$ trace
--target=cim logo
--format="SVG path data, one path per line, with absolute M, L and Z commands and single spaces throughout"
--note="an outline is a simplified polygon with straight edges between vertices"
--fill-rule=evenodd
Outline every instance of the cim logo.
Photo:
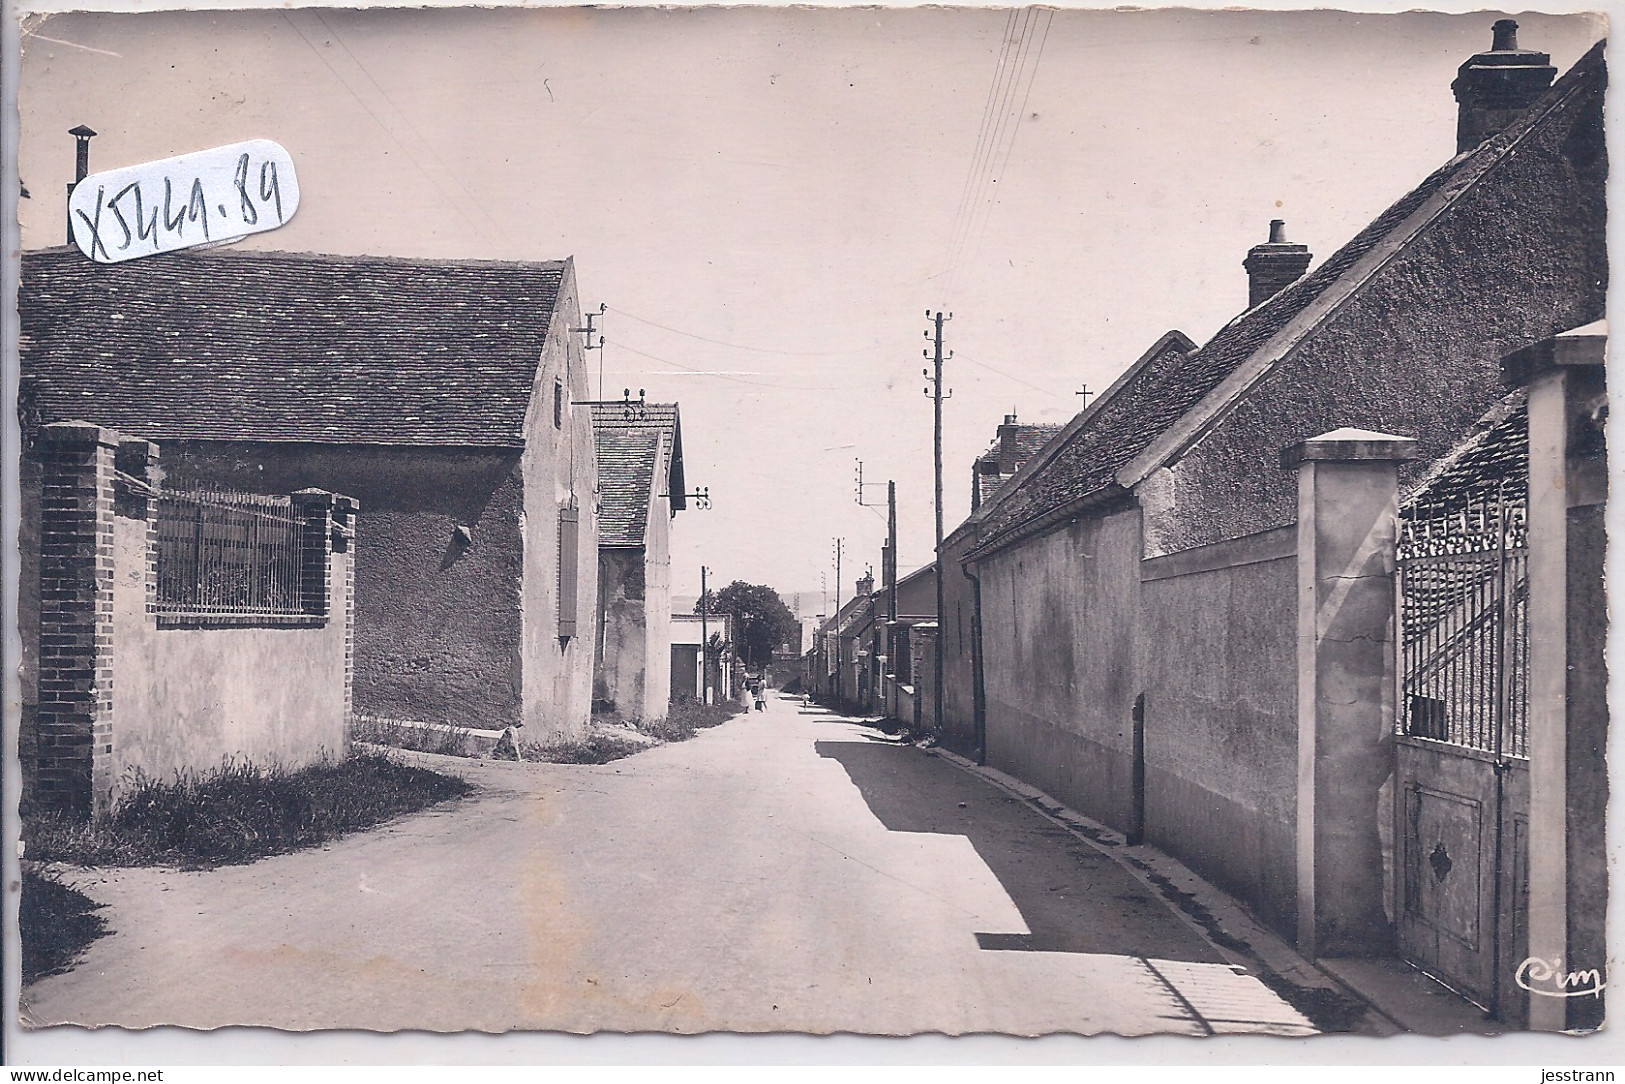
M 1563 998 L 1590 996 L 1599 998 L 1606 985 L 1601 971 L 1595 968 L 1570 971 L 1564 971 L 1561 957 L 1548 961 L 1532 957 L 1521 962 L 1514 976 L 1516 985 L 1534 995 Z
M 254 140 L 90 175 L 77 183 L 68 202 L 75 242 L 83 254 L 97 262 L 110 263 L 202 245 L 222 243 L 282 226 L 298 208 L 299 190 L 292 160 L 285 148 L 270 140 Z

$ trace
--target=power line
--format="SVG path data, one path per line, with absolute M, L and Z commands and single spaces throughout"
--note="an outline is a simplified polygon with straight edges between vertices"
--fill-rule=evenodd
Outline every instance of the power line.
M 777 390 L 806 391 L 827 391 L 850 390 L 839 386 L 809 386 L 780 384 L 744 379 L 740 377 L 699 370 L 638 349 L 619 341 L 605 339 L 610 343 L 629 352 L 678 370 L 687 375 L 698 376 L 705 376 L 715 379 Z
M 609 311 L 633 320 L 677 335 L 720 346 L 750 352 L 788 356 L 809 357 L 835 356 L 864 352 L 875 349 L 869 346 L 827 351 L 801 351 L 764 348 L 733 343 L 676 328 L 647 319 L 609 305 Z
M 437 165 L 463 192 L 494 231 L 486 235 L 493 241 L 501 229 L 486 209 L 485 204 L 468 188 L 459 175 L 451 170 L 416 126 L 409 115 L 398 107 L 383 86 L 378 82 L 337 31 L 333 30 L 319 9 L 311 11 L 315 18 L 345 53 Z
M 283 13 L 284 20 L 305 43 L 335 78 L 388 137 L 393 140 L 407 158 L 440 194 L 447 203 L 457 208 L 458 213 L 475 229 L 484 232 L 483 227 L 467 214 L 460 201 L 453 198 L 417 157 L 406 143 L 398 137 L 324 54 L 314 44 L 289 13 Z
M 1001 49 L 994 76 L 989 85 L 974 152 L 967 168 L 949 237 L 949 259 L 950 267 L 955 256 L 961 221 L 969 206 L 973 179 L 980 158 L 990 119 L 994 114 L 994 102 L 1000 74 L 1005 62 L 1011 31 L 1017 16 L 1017 9 L 1012 8 L 1008 11 L 1005 25 L 1001 37 Z
M 990 85 L 976 145 L 967 173 L 967 179 L 951 232 L 946 272 L 950 273 L 959 265 L 959 256 L 973 216 L 990 146 L 989 136 L 996 128 L 996 118 L 1004 116 L 1009 88 L 1006 78 L 1013 73 L 1010 62 L 1012 44 L 1020 42 L 1020 36 L 1012 36 L 1020 11 L 1011 8 L 1002 37 L 1000 53 Z
M 1052 9 L 1044 25 L 1036 51 L 1032 53 L 1032 61 L 1020 109 L 1012 113 L 1013 122 L 1009 127 L 1009 141 L 1004 150 L 1003 157 L 993 178 L 992 183 L 1007 175 L 1010 158 L 1024 118 L 1043 52 L 1053 15 Z M 993 192 L 988 191 L 981 219 L 969 251 L 969 256 L 972 261 L 978 252 L 997 197 Z
M 993 165 L 1008 122 L 1015 95 L 1019 86 L 1029 44 L 1033 19 L 1032 8 L 1021 11 L 1021 25 L 1014 41 L 1015 61 L 1007 65 L 1006 79 L 996 114 L 991 119 L 992 125 L 973 189 L 971 206 L 967 209 L 968 219 L 962 224 L 961 249 L 969 239 L 976 212 L 985 196 L 991 178 L 996 176 Z
M 1053 389 L 1042 387 L 1023 378 L 995 367 L 987 363 L 959 353 L 955 359 L 970 362 L 971 364 L 1046 395 L 1055 395 Z

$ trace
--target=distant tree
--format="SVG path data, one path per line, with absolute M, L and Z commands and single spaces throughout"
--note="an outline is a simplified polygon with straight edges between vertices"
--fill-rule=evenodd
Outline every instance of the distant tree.
M 725 614 L 732 618 L 736 648 L 748 669 L 757 669 L 771 661 L 773 652 L 784 644 L 796 640 L 800 630 L 799 622 L 774 589 L 764 585 L 753 585 L 737 580 L 719 591 L 709 592 L 696 604 L 695 612 L 699 613 L 703 604 L 707 613 Z

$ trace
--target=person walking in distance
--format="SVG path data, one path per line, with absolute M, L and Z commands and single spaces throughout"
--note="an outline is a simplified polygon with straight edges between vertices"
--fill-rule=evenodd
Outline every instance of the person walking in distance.
M 755 710 L 760 711 L 765 711 L 765 677 L 754 680 L 752 687 Z

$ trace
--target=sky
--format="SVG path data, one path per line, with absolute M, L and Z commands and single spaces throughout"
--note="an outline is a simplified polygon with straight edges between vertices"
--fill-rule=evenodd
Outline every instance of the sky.
M 842 597 L 867 566 L 879 573 L 886 479 L 898 482 L 901 572 L 929 562 L 932 551 L 932 409 L 921 374 L 928 310 L 953 313 L 945 326 L 944 513 L 949 532 L 968 514 L 971 465 L 1008 412 L 1027 422 L 1064 423 L 1162 334 L 1176 327 L 1200 344 L 1246 306 L 1245 254 L 1276 218 L 1321 261 L 1454 153 L 1454 69 L 1489 44 L 1494 13 L 1377 15 L 1322 12 L 708 8 L 397 11 L 172 12 L 56 15 L 25 28 L 19 95 L 22 247 L 60 245 L 76 123 L 93 127 L 92 171 L 259 137 L 281 142 L 298 165 L 301 207 L 288 226 L 240 241 L 247 248 L 422 257 L 574 260 L 584 308 L 603 306 L 602 388 L 681 404 L 687 481 L 710 491 L 712 508 L 679 513 L 673 531 L 673 591 L 696 594 L 702 563 L 714 584 L 738 579 L 835 597 L 834 539 L 843 539 Z M 1520 15 L 1520 44 L 1548 52 L 1561 72 L 1606 32 L 1595 17 Z M 857 460 L 869 485 L 856 502 Z

